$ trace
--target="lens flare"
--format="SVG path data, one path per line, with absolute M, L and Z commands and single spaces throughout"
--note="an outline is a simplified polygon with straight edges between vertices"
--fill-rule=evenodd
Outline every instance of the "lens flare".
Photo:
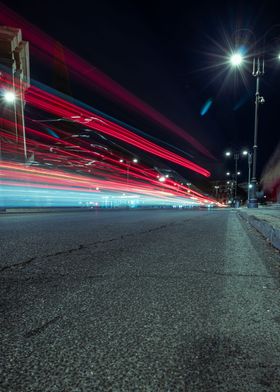
M 243 57 L 241 53 L 235 53 L 231 55 L 230 60 L 230 61 L 233 66 L 237 66 L 241 65 L 243 61 Z

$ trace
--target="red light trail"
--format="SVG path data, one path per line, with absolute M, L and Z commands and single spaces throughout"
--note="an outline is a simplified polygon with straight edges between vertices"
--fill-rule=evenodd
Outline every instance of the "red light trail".
M 0 161 L 0 169 L 1 190 L 8 195 L 16 195 L 20 192 L 25 192 L 24 201 L 28 192 L 52 191 L 51 197 L 56 197 L 56 192 L 70 192 L 69 194 L 63 193 L 61 203 L 64 197 L 74 198 L 79 192 L 81 200 L 89 194 L 96 195 L 104 199 L 109 191 L 120 195 L 123 191 L 134 197 L 142 196 L 167 200 L 176 203 L 181 202 L 197 205 L 217 204 L 214 199 L 207 198 L 203 195 L 169 178 L 163 178 L 159 176 L 157 171 L 142 164 L 135 165 L 131 162 L 121 162 L 119 154 L 115 153 L 100 145 L 90 144 L 89 140 L 85 140 L 58 127 L 50 124 L 47 128 L 60 135 L 56 138 L 37 129 L 34 121 L 26 116 L 27 124 L 24 134 L 21 123 L 16 126 L 20 133 L 13 134 L 13 123 L 6 118 L 1 119 L 2 129 L 0 129 L 1 149 L 8 159 L 17 159 L 22 145 L 26 142 L 28 152 L 36 155 L 36 160 L 31 161 L 31 165 L 48 165 L 49 169 L 34 166 L 30 166 L 8 161 Z M 72 124 L 78 123 L 87 129 L 89 139 L 91 130 L 118 140 L 153 155 L 193 171 L 206 177 L 210 177 L 210 172 L 197 164 L 135 133 L 121 125 L 77 104 L 73 103 L 35 86 L 31 86 L 25 96 L 26 102 L 33 107 L 48 113 Z M 89 81 L 91 86 L 100 88 L 131 107 L 181 136 L 201 152 L 208 156 L 212 155 L 202 145 L 160 113 L 143 102 L 86 62 L 66 49 L 66 53 L 72 72 Z M 24 29 L 25 38 L 29 39 L 34 44 L 36 49 L 45 55 L 51 56 L 55 41 L 24 21 L 23 22 L 14 14 L 4 7 L 0 20 L 7 24 L 15 26 L 15 20 L 19 21 L 18 26 Z M 4 87 L 9 85 L 9 78 L 5 79 L 2 71 L 1 76 Z M 16 79 L 13 86 L 17 89 Z M 4 110 L 14 110 L 7 107 Z M 89 73 L 85 76 L 86 68 Z M 78 137 L 75 141 L 71 137 Z
M 146 139 L 119 125 L 96 114 L 84 109 L 80 106 L 75 105 L 53 94 L 47 92 L 32 85 L 28 90 L 25 99 L 31 105 L 52 114 L 70 121 L 79 123 L 86 126 L 92 130 L 96 130 L 109 136 L 113 137 L 159 157 L 186 168 L 194 171 L 206 177 L 210 177 L 210 172 L 207 170 L 189 160 L 178 155 Z
M 84 109 L 62 99 L 52 94 L 46 92 L 36 87 L 32 86 L 26 95 L 26 101 L 30 104 L 45 111 L 66 119 L 74 121 L 87 126 L 87 128 L 93 129 L 127 143 L 152 154 L 177 164 L 194 171 L 209 178 L 210 172 L 189 160 L 178 155 L 152 142 L 147 140 L 141 136 L 135 134 L 119 125 L 112 122 Z M 86 119 L 91 119 L 91 121 L 86 121 Z
M 90 143 L 86 140 L 79 140 L 77 144 L 73 144 L 69 138 L 73 135 L 51 125 L 54 132 L 60 135 L 58 138 L 29 127 L 25 127 L 28 150 L 36 153 L 36 160 L 47 165 L 52 165 L 51 169 L 44 169 L 32 166 L 30 167 L 16 163 L 2 161 L 0 166 L 1 170 L 0 174 L 2 190 L 7 191 L 6 187 L 14 187 L 16 195 L 20 189 L 43 189 L 57 191 L 80 192 L 85 196 L 89 193 L 100 194 L 100 190 L 104 192 L 127 192 L 131 194 L 142 195 L 162 199 L 170 198 L 176 203 L 180 200 L 189 201 L 195 204 L 215 204 L 214 200 L 208 198 L 176 182 L 172 179 L 166 178 L 163 183 L 159 182 L 158 172 L 141 164 L 134 165 L 130 163 L 120 161 L 119 155 L 110 151 L 102 146 Z M 27 102 L 43 110 L 68 120 L 72 123 L 86 124 L 87 130 L 92 129 L 126 142 L 141 149 L 198 172 L 203 175 L 209 175 L 209 172 L 190 161 L 175 154 L 151 142 L 116 124 L 79 107 L 60 98 L 35 87 L 31 87 L 26 97 Z M 14 133 L 1 130 L 0 136 L 3 141 L 2 150 L 11 156 L 17 156 L 18 150 L 23 141 L 20 136 L 16 136 L 18 144 L 14 143 Z M 2 126 L 7 129 L 13 129 L 13 123 L 2 117 Z M 83 175 L 68 171 L 79 169 Z M 64 171 L 57 169 L 57 166 L 63 167 Z M 26 118 L 30 124 L 34 120 Z M 63 135 L 68 139 L 64 140 Z M 64 205 L 61 200 L 60 205 Z
M 212 159 L 214 159 L 213 155 L 200 143 L 183 129 L 174 123 L 165 116 L 131 93 L 95 67 L 65 47 L 64 54 L 66 63 L 72 75 L 78 78 L 86 85 L 99 90 L 104 94 L 108 95 L 113 99 L 141 114 L 145 116 L 157 124 L 162 126 L 186 141 L 203 154 Z M 0 22 L 4 24 L 20 28 L 23 30 L 25 38 L 32 44 L 32 49 L 35 54 L 42 57 L 48 61 L 53 58 L 56 45 L 56 41 L 48 35 L 5 6 L 1 4 Z
M 46 169 L 35 167 L 29 167 L 22 164 L 11 162 L 6 162 L 2 161 L 0 164 L 0 173 L 1 185 L 10 186 L 36 188 L 42 188 L 58 190 L 77 191 L 81 191 L 93 193 L 99 193 L 104 191 L 117 192 L 124 192 L 155 197 L 156 198 L 164 198 L 169 197 L 173 198 L 180 197 L 186 200 L 196 200 L 197 203 L 207 204 L 212 203 L 216 203 L 214 199 L 208 198 L 198 193 L 183 185 L 177 183 L 170 179 L 166 179 L 166 183 L 162 183 L 152 178 L 145 177 L 140 178 L 134 177 L 130 179 L 128 184 L 121 176 L 115 175 L 108 175 L 106 179 L 83 175 L 79 175 L 75 173 L 69 173 L 55 169 Z

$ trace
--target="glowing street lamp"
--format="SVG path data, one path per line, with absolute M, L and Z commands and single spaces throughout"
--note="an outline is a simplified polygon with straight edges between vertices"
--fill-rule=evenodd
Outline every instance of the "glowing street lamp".
M 240 150 L 240 152 L 234 152 L 233 156 L 235 160 L 235 196 L 236 198 L 237 190 L 237 176 L 241 174 L 241 172 L 239 171 L 237 171 L 237 161 L 238 161 L 240 157 L 247 157 L 248 159 L 248 202 L 249 204 L 250 196 L 250 189 L 254 188 L 252 187 L 254 186 L 249 187 L 249 185 L 251 181 L 251 168 L 252 158 L 252 154 L 249 150 L 245 149 L 244 150 Z M 229 155 L 226 151 L 225 155 L 228 157 L 232 155 L 232 154 Z
M 138 163 L 138 159 L 137 158 L 133 158 L 132 161 L 132 162 L 130 161 L 128 161 L 126 162 L 127 166 L 127 171 L 126 169 L 127 176 L 126 174 L 127 180 L 127 184 L 128 186 L 130 171 L 131 163 L 136 163 L 134 164 Z M 122 161 L 124 162 L 123 159 Z
M 234 66 L 239 66 L 241 65 L 243 61 L 243 57 L 241 53 L 239 52 L 235 52 L 237 53 L 233 53 L 230 58 L 230 63 Z
M 225 154 L 227 157 L 231 156 L 231 152 L 230 151 L 226 151 Z
M 14 103 L 16 99 L 16 95 L 13 91 L 9 90 L 6 90 L 5 92 L 4 90 L 3 97 L 5 101 L 6 102 L 10 104 Z
M 256 169 L 257 155 L 257 147 L 258 125 L 258 114 L 259 104 L 263 104 L 265 102 L 264 97 L 260 96 L 259 88 L 260 78 L 264 73 L 264 61 L 263 56 L 258 54 L 258 55 L 253 57 L 253 64 L 252 75 L 256 78 L 255 101 L 254 129 L 254 137 L 252 159 L 253 166 L 252 173 L 252 188 L 249 197 L 248 204 L 248 208 L 257 208 L 258 206 L 257 198 L 256 193 L 257 189 Z M 242 64 L 243 58 L 240 52 L 231 54 L 230 61 L 233 66 L 237 67 Z
M 218 195 L 219 189 L 220 187 L 217 185 L 214 186 L 215 191 L 215 195 L 216 199 L 218 199 Z
M 164 176 L 160 176 L 158 180 L 161 182 L 165 182 L 166 181 L 166 177 Z

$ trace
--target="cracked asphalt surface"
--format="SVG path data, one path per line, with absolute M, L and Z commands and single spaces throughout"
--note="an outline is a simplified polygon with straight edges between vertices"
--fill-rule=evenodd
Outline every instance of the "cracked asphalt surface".
M 194 211 L 162 210 L 113 211 L 9 215 L 0 217 L 1 259 L 1 357 L 0 391 L 15 392 L 153 391 L 258 392 L 280 392 L 280 253 L 275 250 L 251 227 L 232 210 Z

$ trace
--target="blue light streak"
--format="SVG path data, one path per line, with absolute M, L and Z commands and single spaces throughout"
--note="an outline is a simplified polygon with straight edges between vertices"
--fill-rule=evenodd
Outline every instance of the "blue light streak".
M 213 102 L 213 101 L 210 97 L 203 106 L 200 112 L 200 115 L 203 116 L 207 113 L 211 106 Z
M 49 128 L 46 128 L 48 133 L 52 136 L 59 139 L 60 138 L 59 135 L 57 135 L 55 131 Z
M 122 194 L 124 193 L 104 191 L 95 193 L 89 192 L 74 191 L 40 188 L 32 188 L 24 186 L 20 186 L 0 185 L 0 208 L 3 209 L 7 208 L 62 207 L 113 208 L 130 208 L 147 207 L 151 206 L 156 207 L 193 207 L 202 204 L 197 201 L 181 197 L 156 197 L 139 194 L 130 193 Z

